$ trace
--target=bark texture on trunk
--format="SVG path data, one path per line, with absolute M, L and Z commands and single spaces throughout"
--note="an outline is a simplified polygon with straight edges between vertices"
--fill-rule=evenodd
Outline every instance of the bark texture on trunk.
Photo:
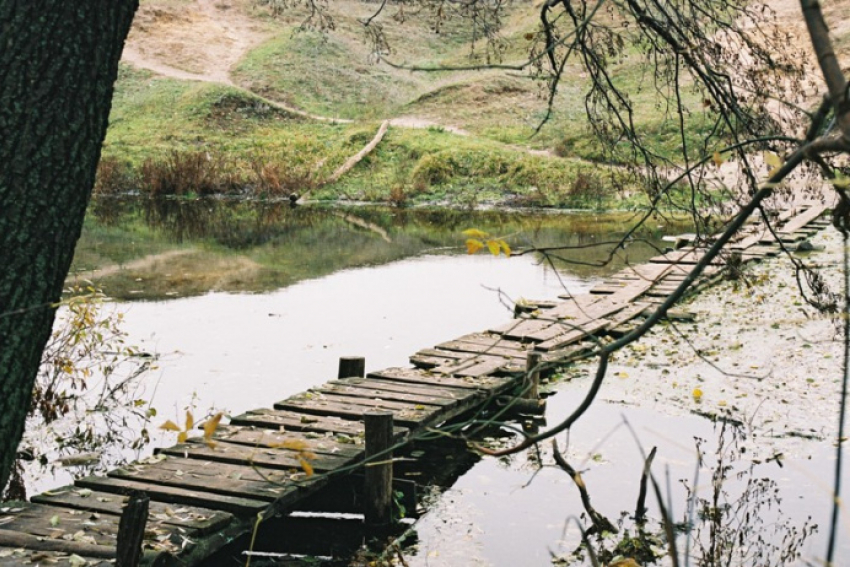
M 44 346 L 50 334 L 55 312 L 53 305 L 59 300 L 83 222 L 106 129 L 120 55 L 139 0 L 0 0 L 0 488 L 5 486 L 23 430 L 32 389 Z

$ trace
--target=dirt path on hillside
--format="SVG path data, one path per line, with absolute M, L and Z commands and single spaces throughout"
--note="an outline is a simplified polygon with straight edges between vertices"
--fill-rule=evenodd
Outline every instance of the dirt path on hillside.
M 123 60 L 128 63 L 172 78 L 220 83 L 231 85 L 230 71 L 249 51 L 271 36 L 271 30 L 264 24 L 253 20 L 243 12 L 241 3 L 231 0 L 196 0 L 187 6 L 175 7 L 143 5 L 138 10 L 123 53 Z
M 244 3 L 237 0 L 196 0 L 191 5 L 178 8 L 144 5 L 140 7 L 123 53 L 122 60 L 135 67 L 148 70 L 162 76 L 182 80 L 216 83 L 242 88 L 231 79 L 231 71 L 245 55 L 272 35 L 272 30 L 266 25 L 252 19 L 244 13 Z M 470 136 L 470 132 L 457 127 L 414 116 L 402 116 L 390 119 L 390 125 L 403 128 L 440 128 L 455 135 Z M 263 101 L 286 112 L 314 120 L 350 124 L 352 120 L 315 115 L 282 102 L 261 96 Z M 542 155 L 551 155 L 548 151 L 509 146 L 517 150 Z

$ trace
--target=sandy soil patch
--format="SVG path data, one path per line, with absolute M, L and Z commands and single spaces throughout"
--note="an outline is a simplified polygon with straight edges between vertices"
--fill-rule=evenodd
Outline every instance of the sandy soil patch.
M 139 7 L 122 58 L 133 65 L 176 78 L 231 84 L 229 71 L 249 50 L 258 45 L 271 34 L 263 23 L 253 20 L 243 13 L 243 3 L 233 0 L 198 0 L 183 6 L 153 5 L 147 4 Z

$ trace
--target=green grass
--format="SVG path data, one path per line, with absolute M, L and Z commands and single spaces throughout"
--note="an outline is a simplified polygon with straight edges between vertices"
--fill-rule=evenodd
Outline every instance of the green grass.
M 103 156 L 129 166 L 131 179 L 147 160 L 163 162 L 176 152 L 198 155 L 203 152 L 226 164 L 225 170 L 243 185 L 249 184 L 258 162 L 273 164 L 279 171 L 319 183 L 311 197 L 328 200 L 351 199 L 399 204 L 438 203 L 466 206 L 488 203 L 565 207 L 634 207 L 644 202 L 637 184 L 609 174 L 597 161 L 625 161 L 630 149 L 626 143 L 607 154 L 586 127 L 584 100 L 587 82 L 576 65 L 567 69 L 549 122 L 535 135 L 547 112 L 546 86 L 521 73 L 508 74 L 501 71 L 414 73 L 371 62 L 358 20 L 374 7 L 346 0 L 329 4 L 336 28 L 325 35 L 312 30 L 294 31 L 304 15 L 293 10 L 272 21 L 263 7 L 253 7 L 253 14 L 266 29 L 278 28 L 271 38 L 248 54 L 233 72 L 234 80 L 256 94 L 242 88 L 167 79 L 122 66 Z M 406 14 L 405 22 L 386 25 L 394 61 L 430 65 L 451 65 L 481 62 L 484 52 L 480 40 L 470 52 L 468 31 L 451 19 L 436 33 L 426 12 Z M 676 161 L 681 142 L 676 121 L 658 110 L 658 98 L 636 54 L 625 58 L 614 71 L 615 79 L 634 101 L 637 127 L 663 156 Z M 334 185 L 321 182 L 372 138 L 382 118 L 402 115 L 414 116 L 472 131 L 473 137 L 456 136 L 436 128 L 414 130 L 392 127 L 377 149 Z M 527 34 L 538 26 L 535 10 L 515 5 L 505 18 L 506 61 L 522 60 L 530 45 Z M 336 124 L 305 118 L 277 108 L 275 99 L 316 114 L 357 119 L 352 124 Z M 695 148 L 711 122 L 699 109 L 687 133 L 689 147 Z M 565 160 L 530 154 L 516 146 L 557 151 Z M 699 107 L 696 95 L 687 94 L 686 105 Z M 400 8 L 391 6 L 385 16 Z
M 388 72 L 388 67 L 370 64 L 367 60 L 364 44 L 352 50 L 352 43 L 334 35 L 325 35 L 311 30 L 297 31 L 296 27 L 284 31 L 247 55 L 234 71 L 234 79 L 254 92 L 294 105 L 311 113 L 333 117 L 367 119 L 383 117 L 393 114 L 415 90 L 417 83 Z
M 257 156 L 280 165 L 284 170 L 307 172 L 320 182 L 372 139 L 379 123 L 335 124 L 305 119 L 277 109 L 258 97 L 237 88 L 151 77 L 148 73 L 122 68 L 103 157 L 127 163 L 137 170 L 147 159 L 163 160 L 173 152 L 206 152 L 217 159 L 222 156 L 229 170 L 250 178 L 251 162 Z M 320 187 L 313 197 L 331 200 L 344 198 L 377 202 L 411 203 L 437 201 L 468 205 L 509 200 L 526 205 L 575 207 L 585 205 L 586 195 L 574 200 L 570 194 L 580 174 L 601 176 L 594 165 L 571 160 L 531 155 L 483 138 L 457 136 L 437 128 L 425 129 L 392 128 L 376 150 L 337 183 Z M 598 205 L 602 202 L 594 196 L 593 202 Z

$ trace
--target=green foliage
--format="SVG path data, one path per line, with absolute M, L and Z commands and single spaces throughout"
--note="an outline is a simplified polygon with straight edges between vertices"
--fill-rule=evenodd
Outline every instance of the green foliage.
M 81 466 L 88 470 L 101 470 L 127 458 L 125 450 L 139 451 L 149 440 L 146 422 L 157 413 L 140 391 L 139 378 L 153 367 L 154 358 L 125 343 L 126 334 L 120 329 L 123 316 L 105 305 L 103 293 L 96 288 L 75 286 L 67 290 L 68 298 L 62 302 L 52 336 L 44 350 L 41 366 L 34 386 L 27 429 L 19 450 L 31 457 L 46 470 L 59 466 Z

